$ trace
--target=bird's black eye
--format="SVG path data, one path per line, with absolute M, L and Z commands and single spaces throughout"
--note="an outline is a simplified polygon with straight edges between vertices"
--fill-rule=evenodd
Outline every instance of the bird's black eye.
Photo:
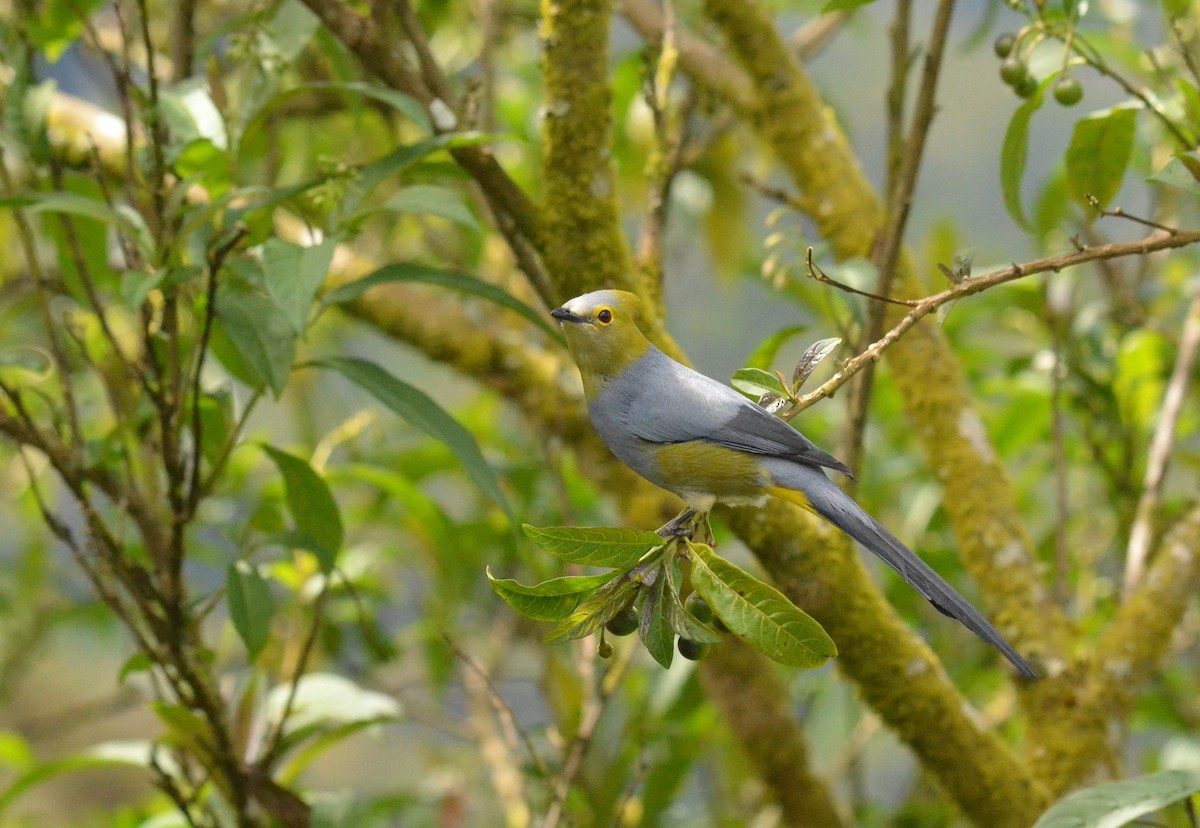
M 613 314 L 611 310 L 607 308 L 603 308 L 598 311 L 596 318 L 599 323 L 603 325 L 607 325 L 611 323 L 613 319 Z

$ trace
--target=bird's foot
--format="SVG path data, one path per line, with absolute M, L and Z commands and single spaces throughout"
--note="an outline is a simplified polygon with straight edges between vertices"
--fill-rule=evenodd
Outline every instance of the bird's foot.
M 678 538 L 694 539 L 700 542 L 715 547 L 715 541 L 708 518 L 708 511 L 701 512 L 689 507 L 672 520 L 658 529 L 656 533 L 665 539 Z
M 693 535 L 695 527 L 693 521 L 697 513 L 689 507 L 685 509 L 673 519 L 658 529 L 656 533 L 665 539 L 681 537 L 690 539 Z

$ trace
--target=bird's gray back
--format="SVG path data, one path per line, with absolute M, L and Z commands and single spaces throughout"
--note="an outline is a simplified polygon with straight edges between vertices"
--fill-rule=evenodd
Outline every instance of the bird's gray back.
M 761 408 L 730 387 L 681 364 L 651 345 L 643 356 L 619 375 L 609 381 L 589 405 L 589 411 L 599 432 L 615 454 L 645 476 L 650 476 L 627 458 L 643 443 L 672 444 L 701 440 L 755 454 L 790 457 L 800 461 L 847 471 L 844 465 L 818 448 L 794 428 Z

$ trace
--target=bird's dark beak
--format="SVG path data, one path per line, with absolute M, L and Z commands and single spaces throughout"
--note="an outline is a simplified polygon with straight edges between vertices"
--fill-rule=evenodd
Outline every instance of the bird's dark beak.
M 583 317 L 579 316 L 569 311 L 564 307 L 560 307 L 551 311 L 550 315 L 561 322 L 581 323 L 587 320 Z

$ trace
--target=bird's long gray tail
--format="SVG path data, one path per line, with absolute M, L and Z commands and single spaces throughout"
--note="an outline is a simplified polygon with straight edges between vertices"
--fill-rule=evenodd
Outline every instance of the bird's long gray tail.
M 1036 678 L 1036 673 L 1003 636 L 962 596 L 926 563 L 889 532 L 840 489 L 819 469 L 789 461 L 786 468 L 772 467 L 770 471 L 774 485 L 803 493 L 814 511 L 878 556 L 942 613 L 957 620 L 1004 655 L 1025 678 Z

